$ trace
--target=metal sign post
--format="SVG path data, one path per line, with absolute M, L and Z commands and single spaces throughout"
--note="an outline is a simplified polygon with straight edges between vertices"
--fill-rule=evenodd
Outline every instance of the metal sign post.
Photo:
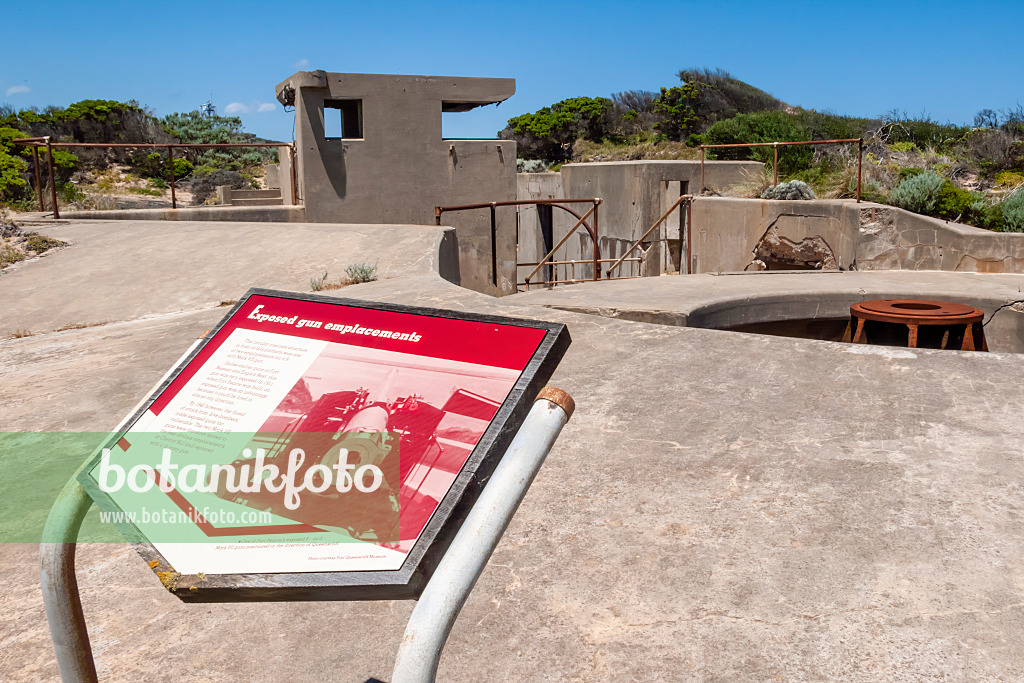
M 392 683 L 414 683 L 434 680 L 441 653 L 456 618 L 558 436 L 574 411 L 574 401 L 566 392 L 548 386 L 540 392 L 528 415 L 420 597 L 408 623 L 396 661 Z M 58 497 L 47 520 L 46 538 L 61 541 L 42 544 L 40 551 L 43 600 L 61 678 L 67 683 L 92 683 L 98 681 L 75 575 L 75 544 L 81 522 L 93 502 L 78 482 L 77 472 Z

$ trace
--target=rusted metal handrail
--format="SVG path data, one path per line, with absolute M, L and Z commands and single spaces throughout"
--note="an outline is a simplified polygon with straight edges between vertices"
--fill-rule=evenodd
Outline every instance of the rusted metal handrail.
M 611 279 L 612 271 L 626 261 L 628 256 L 657 228 L 685 201 L 689 206 L 689 202 L 693 199 L 692 195 L 686 194 L 680 196 L 664 214 L 637 240 L 633 243 L 613 265 L 609 267 L 606 273 L 606 278 Z M 689 216 L 688 214 L 687 226 L 689 229 Z M 689 242 L 687 239 L 687 248 L 689 251 Z M 689 270 L 689 262 L 687 267 Z
M 594 279 L 600 279 L 600 249 L 597 236 L 598 218 L 598 206 L 604 201 L 600 198 L 571 198 L 567 199 L 547 199 L 511 200 L 441 207 L 435 205 L 435 224 L 440 226 L 443 212 L 459 211 L 490 208 L 491 246 L 491 260 L 492 284 L 497 287 L 496 223 L 496 208 L 504 206 L 548 205 L 562 209 L 577 218 L 577 222 L 558 246 L 581 225 L 587 230 L 592 239 L 594 255 L 590 261 L 594 266 Z M 584 216 L 563 204 L 586 203 L 594 205 Z M 593 228 L 585 219 L 593 213 Z M 552 255 L 548 254 L 545 259 Z
M 861 201 L 862 170 L 863 152 L 863 138 L 855 139 L 842 139 L 799 141 L 784 141 L 753 143 L 705 144 L 700 145 L 701 153 L 701 191 L 705 191 L 705 149 L 722 148 L 757 147 L 770 146 L 774 148 L 774 163 L 773 167 L 774 185 L 778 185 L 778 146 L 818 145 L 825 144 L 847 144 L 858 143 L 858 180 L 856 198 L 857 203 Z
M 550 252 L 540 259 L 540 261 L 529 274 L 523 279 L 528 290 L 531 283 L 531 279 L 543 266 L 547 261 L 551 260 L 554 254 L 571 236 L 586 219 L 597 210 L 598 203 L 595 203 L 573 226 L 551 250 Z M 595 248 L 595 255 L 593 261 L 595 279 L 599 279 L 599 270 L 600 258 Z
M 52 147 L 105 148 L 154 148 L 165 149 L 169 152 L 167 165 L 170 182 L 172 209 L 176 209 L 176 192 L 173 149 L 178 148 L 213 149 L 218 148 L 280 148 L 285 147 L 289 148 L 291 170 L 292 192 L 292 202 L 298 201 L 297 173 L 295 167 L 295 143 L 268 142 L 264 143 L 100 143 L 52 142 L 50 135 L 41 137 L 21 138 L 12 140 L 12 144 L 32 147 L 36 165 L 35 169 L 40 211 L 45 211 L 39 179 L 38 162 L 38 149 L 44 146 L 47 150 L 48 160 L 48 174 L 55 219 L 60 218 L 57 202 L 52 154 Z

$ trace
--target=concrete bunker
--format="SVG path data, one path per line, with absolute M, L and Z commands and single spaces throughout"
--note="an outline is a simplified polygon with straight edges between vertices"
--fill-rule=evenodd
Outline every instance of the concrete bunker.
M 515 79 L 375 74 L 331 73 L 320 70 L 298 72 L 276 86 L 276 97 L 283 105 L 295 107 L 297 157 L 296 168 L 298 194 L 305 208 L 304 221 L 322 223 L 406 224 L 433 225 L 435 206 L 516 200 L 515 143 L 511 141 L 443 139 L 442 113 L 463 112 L 504 101 L 515 93 Z M 515 254 L 513 240 L 499 240 L 495 246 L 499 277 L 493 279 L 490 270 L 492 248 L 488 216 L 478 213 L 452 215 L 451 223 L 458 231 L 462 285 L 494 295 L 513 292 Z M 501 215 L 498 228 L 503 235 L 515 234 L 511 216 Z

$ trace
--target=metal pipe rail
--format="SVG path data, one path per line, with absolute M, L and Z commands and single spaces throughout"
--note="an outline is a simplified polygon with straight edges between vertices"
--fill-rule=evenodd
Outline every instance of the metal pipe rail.
M 693 196 L 687 194 L 680 196 L 664 214 L 636 241 L 608 269 L 606 274 L 606 278 L 611 279 L 612 271 L 626 261 L 628 256 L 658 227 L 685 201 L 687 204 L 687 231 L 689 236 L 689 227 L 691 215 L 690 209 Z M 689 252 L 689 238 L 687 238 L 687 252 Z M 687 256 L 687 267 L 689 270 L 689 253 Z
M 774 185 L 778 185 L 778 146 L 790 146 L 836 144 L 847 144 L 858 143 L 858 180 L 856 198 L 858 204 L 861 200 L 862 169 L 863 153 L 863 138 L 856 139 L 839 139 L 804 141 L 785 141 L 753 143 L 705 144 L 700 145 L 701 153 L 701 191 L 705 191 L 705 149 L 722 148 L 761 147 L 770 146 L 774 148 L 774 164 L 773 169 Z
M 167 166 L 171 189 L 172 209 L 176 209 L 176 189 L 173 162 L 173 149 L 178 148 L 214 149 L 219 148 L 288 148 L 291 172 L 292 197 L 297 201 L 298 193 L 295 143 L 280 143 L 276 142 L 258 143 L 102 143 L 52 142 L 50 136 L 22 138 L 12 140 L 12 144 L 32 147 L 35 160 L 35 171 L 40 211 L 45 211 L 39 179 L 38 158 L 38 149 L 46 146 L 48 159 L 48 175 L 55 220 L 60 218 L 57 202 L 52 154 L 52 147 L 103 148 L 154 148 L 165 149 L 169 152 Z
M 586 228 L 592 239 L 593 243 L 594 257 L 589 261 L 594 264 L 595 270 L 594 280 L 599 279 L 600 249 L 597 238 L 598 216 L 598 206 L 604 201 L 600 198 L 571 198 L 569 199 L 552 199 L 512 200 L 442 207 L 435 205 L 435 224 L 440 226 L 443 212 L 459 211 L 489 208 L 490 212 L 492 284 L 497 288 L 496 221 L 496 208 L 503 206 L 548 205 L 559 208 L 578 218 L 577 222 L 569 233 L 574 232 L 581 224 Z M 572 209 L 562 204 L 587 203 L 593 204 L 593 208 L 583 216 Z M 593 212 L 593 229 L 585 220 Z
M 526 418 L 497 466 L 421 595 L 409 621 L 395 663 L 393 683 L 434 681 L 441 652 L 455 620 L 554 443 L 575 409 L 574 400 L 566 393 L 552 386 L 541 390 Z M 43 600 L 61 678 L 66 683 L 94 683 L 98 680 L 75 574 L 75 548 L 81 522 L 93 502 L 76 480 L 85 463 L 62 490 L 48 517 L 40 550 L 40 575 Z
M 541 391 L 525 421 L 502 458 L 420 597 L 407 625 L 397 657 L 391 683 L 428 683 L 434 681 L 441 653 L 460 611 L 519 506 L 560 432 L 574 411 L 574 402 L 568 394 L 551 386 Z

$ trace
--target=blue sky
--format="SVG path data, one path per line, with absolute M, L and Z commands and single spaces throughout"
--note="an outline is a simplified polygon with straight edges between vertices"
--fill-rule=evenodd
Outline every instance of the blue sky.
M 6 32 L 0 65 L 0 101 L 16 107 L 62 105 L 85 98 L 135 99 L 162 114 L 195 109 L 211 95 L 220 113 L 237 113 L 249 131 L 276 140 L 292 139 L 292 117 L 274 99 L 274 85 L 298 70 L 508 77 L 517 79 L 517 94 L 499 106 L 445 116 L 444 134 L 451 137 L 493 137 L 509 118 L 575 95 L 606 96 L 625 89 L 650 89 L 677 84 L 676 71 L 693 66 L 719 67 L 793 105 L 856 115 L 877 115 L 896 108 L 914 115 L 926 113 L 942 122 L 969 123 L 980 108 L 1004 109 L 1024 104 L 1024 0 L 970 4 L 962 2 L 650 2 L 263 2 L 90 3 L 62 1 L 12 4 L 3 10 L 7 25 L 24 27 Z

